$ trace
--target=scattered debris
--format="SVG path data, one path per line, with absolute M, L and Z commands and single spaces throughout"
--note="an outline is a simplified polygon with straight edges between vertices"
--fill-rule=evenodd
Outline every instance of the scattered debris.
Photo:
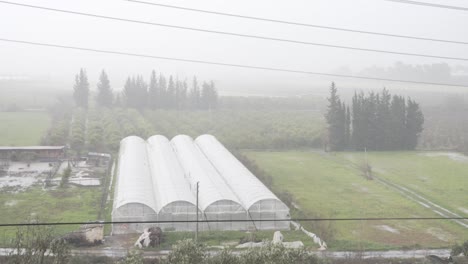
M 284 237 L 280 231 L 275 231 L 273 237 L 272 243 L 275 244 L 281 244 L 283 242 L 284 238 Z
M 76 246 L 92 246 L 102 244 L 104 237 L 104 224 L 87 224 L 81 226 L 79 230 L 68 234 L 63 237 L 67 242 Z
M 159 246 L 160 244 L 163 240 L 163 233 L 160 227 L 152 227 L 144 230 L 143 234 L 141 235 L 135 243 L 134 246 L 140 248 L 152 246 L 151 247 Z
M 316 235 L 314 233 L 310 232 L 303 228 L 300 224 L 293 221 L 291 221 L 291 223 L 295 228 L 295 230 L 300 230 L 308 236 L 313 239 L 314 243 L 318 244 L 320 246 L 319 249 L 320 250 L 326 250 L 327 248 L 327 244 L 323 241 Z
M 442 258 L 435 255 L 428 255 L 426 258 L 432 263 L 437 264 L 448 263 L 454 263 L 452 258 L 451 256 L 447 258 Z
M 284 238 L 283 234 L 279 231 L 275 231 L 273 237 L 273 239 L 271 243 L 277 245 L 281 245 L 287 248 L 300 248 L 304 247 L 304 245 L 302 241 L 287 242 L 283 242 Z M 250 248 L 262 247 L 267 246 L 269 242 L 263 241 L 261 242 L 248 242 L 239 245 L 235 247 L 239 249 Z

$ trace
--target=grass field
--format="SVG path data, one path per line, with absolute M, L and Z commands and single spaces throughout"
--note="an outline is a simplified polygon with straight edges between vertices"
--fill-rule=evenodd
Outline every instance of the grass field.
M 51 121 L 49 115 L 45 112 L 0 112 L 0 123 L 2 127 L 0 130 L 0 145 L 12 146 L 29 145 L 39 145 L 41 140 L 49 126 Z
M 20 223 L 36 218 L 43 222 L 60 222 L 93 221 L 97 220 L 101 195 L 101 188 L 85 188 L 71 187 L 63 189 L 51 190 L 43 190 L 40 186 L 30 188 L 26 191 L 22 192 L 8 192 L 1 189 L 0 196 L 0 224 L 13 223 Z M 13 227 L 0 227 L 0 243 L 5 244 L 13 235 L 16 229 Z M 58 226 L 57 231 L 61 233 L 75 230 L 79 226 Z
M 468 216 L 468 157 L 454 153 L 434 152 L 372 152 L 367 155 L 368 161 L 377 175 L 398 184 L 408 187 L 436 203 L 461 215 Z M 363 156 L 355 153 L 344 153 L 339 155 L 355 163 L 363 159 Z
M 341 218 L 383 217 L 438 217 L 437 214 L 404 197 L 397 192 L 374 181 L 366 180 L 355 164 L 363 161 L 363 153 L 346 153 L 332 154 L 309 151 L 302 152 L 245 152 L 245 154 L 274 178 L 274 191 L 287 191 L 291 193 L 300 210 L 293 210 L 293 216 L 299 216 Z M 321 235 L 332 249 L 378 249 L 418 247 L 449 247 L 456 242 L 460 242 L 468 239 L 468 230 L 449 221 L 436 221 L 432 220 L 418 221 L 388 221 L 345 221 L 326 223 L 302 223 L 313 231 Z M 425 158 L 414 151 L 413 153 L 384 153 L 368 154 L 374 170 L 378 170 L 377 161 L 386 166 L 386 170 L 398 175 L 400 171 L 405 171 L 405 164 L 410 167 L 411 159 Z M 459 192 L 453 189 L 465 188 L 460 184 L 456 185 L 447 185 L 437 186 L 439 181 L 432 181 L 426 180 L 426 184 L 434 189 L 441 189 L 453 193 L 447 199 L 458 201 L 467 200 L 467 193 Z M 446 174 L 446 180 L 457 182 L 468 175 L 468 163 L 452 174 Z M 447 166 L 445 158 L 441 158 L 441 164 L 431 161 L 434 167 L 440 166 L 439 171 Z M 433 167 L 432 172 L 428 169 L 425 178 L 439 177 L 436 171 Z M 398 176 L 402 185 L 411 186 L 411 181 L 405 181 L 405 175 Z M 394 180 L 395 176 L 388 174 L 382 176 Z M 406 164 L 400 161 L 407 160 Z

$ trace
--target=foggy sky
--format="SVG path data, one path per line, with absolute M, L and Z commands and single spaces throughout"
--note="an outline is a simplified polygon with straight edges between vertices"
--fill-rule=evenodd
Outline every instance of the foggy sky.
M 220 62 L 323 72 L 332 72 L 342 67 L 357 71 L 373 65 L 390 66 L 398 61 L 410 64 L 427 64 L 445 62 L 452 66 L 460 65 L 467 66 L 466 62 L 346 50 L 218 35 L 93 18 L 0 4 L 0 38 L 5 38 L 135 53 Z M 213 79 L 221 90 L 239 91 L 257 88 L 261 90 L 276 89 L 294 90 L 335 81 L 341 86 L 355 86 L 357 82 L 346 79 L 322 77 L 205 65 L 75 51 L 0 42 L 0 76 L 11 75 L 40 76 L 63 81 L 71 87 L 74 76 L 81 67 L 86 68 L 93 88 L 102 68 L 107 71 L 114 89 L 118 91 L 129 74 L 143 74 L 147 77 L 152 69 L 163 73 L 177 75 L 179 79 L 191 79 L 194 74 L 201 79 Z M 294 1 L 264 0 L 250 1 L 244 0 L 230 1 L 208 0 L 190 1 L 186 0 L 160 1 L 155 2 L 230 13 L 345 28 L 462 41 L 467 41 L 468 12 L 409 5 L 379 0 L 298 0 Z M 207 29 L 339 45 L 456 57 L 468 57 L 468 45 L 459 45 L 375 36 L 303 27 L 219 16 L 145 5 L 118 0 L 83 0 L 77 1 L 43 0 L 39 1 L 11 0 L 16 2 L 124 18 Z M 398 86 L 390 83 L 374 81 L 361 81 L 376 88 Z M 428 2 L 467 6 L 466 0 L 441 1 L 425 0 Z

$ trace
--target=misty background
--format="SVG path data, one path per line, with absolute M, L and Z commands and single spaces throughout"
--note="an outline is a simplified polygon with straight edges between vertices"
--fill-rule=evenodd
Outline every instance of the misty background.
M 462 61 L 427 58 L 321 47 L 220 35 L 101 19 L 16 6 L 0 3 L 0 37 L 4 38 L 160 56 L 298 70 L 450 83 L 468 83 L 468 64 Z M 82 68 L 86 68 L 93 91 L 101 70 L 105 68 L 115 92 L 121 90 L 127 77 L 134 74 L 143 74 L 148 77 L 152 70 L 190 80 L 195 74 L 199 79 L 214 80 L 221 95 L 243 95 L 298 96 L 310 94 L 325 97 L 331 81 L 335 81 L 345 97 L 348 90 L 373 88 L 381 90 L 384 86 L 391 91 L 419 91 L 466 94 L 466 88 L 444 87 L 331 77 L 327 77 L 195 64 L 34 46 L 23 44 L 0 42 L 0 77 L 3 91 L 11 86 L 11 79 L 21 80 L 31 87 L 32 83 L 41 91 L 44 87 L 70 91 L 74 81 L 74 75 Z M 381 1 L 360 0 L 354 1 L 333 0 L 321 1 L 239 1 L 231 2 L 208 0 L 194 1 L 154 1 L 159 3 L 252 16 L 328 26 L 422 37 L 464 41 L 468 41 L 465 37 L 468 14 L 464 12 Z M 206 14 L 122 1 L 67 1 L 50 0 L 46 1 L 19 1 L 15 2 L 67 10 L 182 26 L 338 45 L 463 58 L 468 54 L 468 46 L 370 35 L 288 25 Z M 418 75 L 418 69 L 433 65 L 443 70 L 439 76 L 429 72 Z M 464 6 L 464 1 L 451 0 L 442 3 Z

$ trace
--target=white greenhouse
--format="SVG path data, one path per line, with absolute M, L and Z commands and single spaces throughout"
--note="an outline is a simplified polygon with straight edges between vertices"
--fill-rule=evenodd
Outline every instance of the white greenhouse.
M 289 208 L 279 199 L 231 153 L 213 136 L 209 135 L 203 135 L 198 137 L 195 141 L 197 145 L 220 173 L 223 178 L 237 195 L 245 209 L 247 210 L 251 219 L 256 220 L 279 220 L 290 219 Z M 288 229 L 290 224 L 289 221 L 254 221 L 255 229 Z
M 197 220 L 196 200 L 195 196 L 191 191 L 186 178 L 178 160 L 172 148 L 168 139 L 163 136 L 157 135 L 148 138 L 148 154 L 150 167 L 152 172 L 153 188 L 156 200 L 156 206 L 158 217 L 158 221 L 174 221 Z M 195 229 L 195 223 L 176 223 L 164 223 L 159 226 L 164 230 L 185 230 L 187 231 Z M 198 211 L 199 219 L 202 213 Z
M 112 215 L 112 221 L 152 221 L 157 220 L 157 210 L 152 181 L 152 177 L 148 162 L 147 151 L 147 143 L 142 139 L 135 136 L 125 137 L 120 143 L 119 159 Z M 113 233 L 141 232 L 147 226 L 143 224 L 119 224 L 113 226 Z
M 112 232 L 116 234 L 140 232 L 150 226 L 159 226 L 166 231 L 193 231 L 197 227 L 195 222 L 184 221 L 209 220 L 199 224 L 199 230 L 242 230 L 289 229 L 289 221 L 258 221 L 262 220 L 279 220 L 289 219 L 289 208 L 282 202 L 219 142 L 214 136 L 202 135 L 195 140 L 185 135 L 176 136 L 170 142 L 165 136 L 155 135 L 146 140 L 134 136 L 126 137 L 120 143 L 119 159 L 115 177 L 116 181 L 112 217 L 113 222 L 151 221 L 163 221 L 159 224 L 153 223 L 114 224 Z M 196 188 L 199 183 L 198 208 L 196 202 Z
M 238 198 L 205 156 L 194 143 L 193 139 L 185 135 L 179 135 L 173 138 L 171 142 L 188 179 L 192 188 L 196 188 L 197 181 L 199 184 L 199 206 L 203 213 L 203 219 L 210 220 L 248 220 L 247 212 L 241 204 Z M 202 227 L 212 230 L 245 230 L 247 222 L 210 222 Z

